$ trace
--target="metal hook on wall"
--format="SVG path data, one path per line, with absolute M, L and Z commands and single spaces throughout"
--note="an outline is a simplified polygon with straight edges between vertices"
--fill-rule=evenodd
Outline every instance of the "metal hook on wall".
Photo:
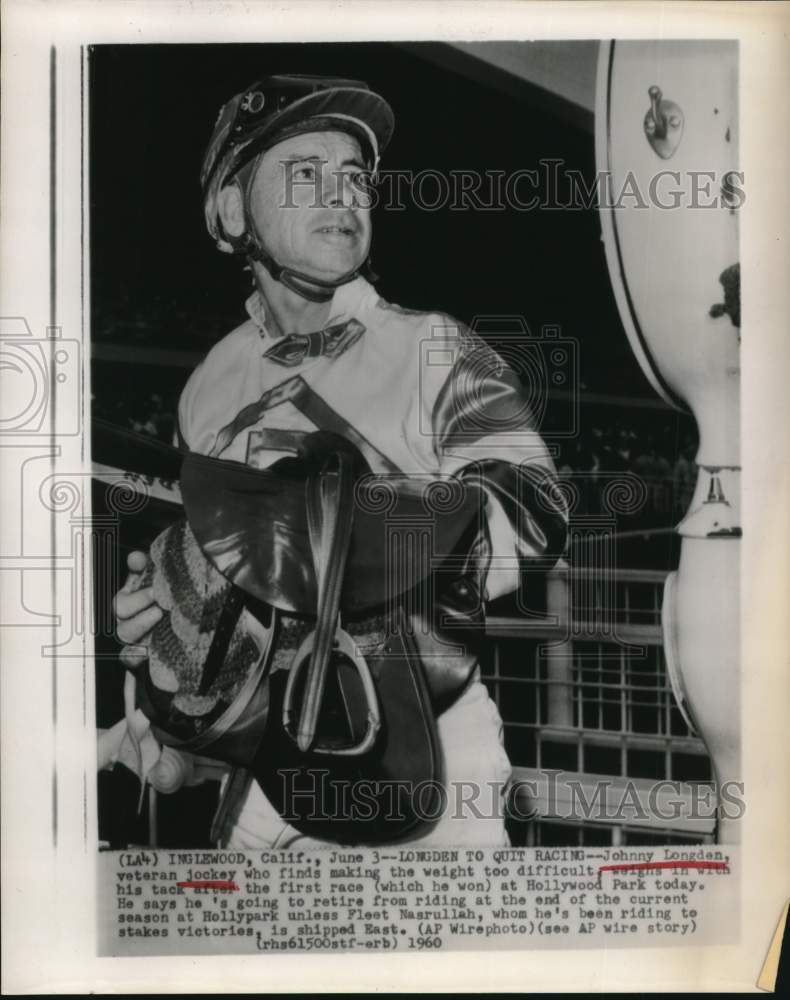
M 658 86 L 654 85 L 648 89 L 651 105 L 645 116 L 643 125 L 646 138 L 657 155 L 663 159 L 669 159 L 675 152 L 682 136 L 684 124 L 684 114 L 678 105 L 672 101 L 663 98 L 662 91 Z

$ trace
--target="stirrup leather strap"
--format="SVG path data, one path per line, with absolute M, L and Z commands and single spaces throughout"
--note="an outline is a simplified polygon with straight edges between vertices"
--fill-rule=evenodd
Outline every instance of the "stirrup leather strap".
M 283 706 L 283 725 L 302 752 L 310 751 L 348 755 L 364 754 L 373 744 L 381 723 L 374 683 L 366 662 L 356 651 L 353 639 L 339 626 L 340 599 L 353 522 L 353 470 L 351 454 L 336 450 L 326 460 L 319 474 L 310 476 L 306 485 L 307 522 L 318 587 L 318 602 L 316 628 L 301 645 L 290 668 Z M 359 743 L 341 748 L 315 746 L 319 716 L 333 647 L 345 654 L 359 670 L 368 706 L 367 730 Z M 301 710 L 294 732 L 294 700 L 298 675 L 310 656 Z

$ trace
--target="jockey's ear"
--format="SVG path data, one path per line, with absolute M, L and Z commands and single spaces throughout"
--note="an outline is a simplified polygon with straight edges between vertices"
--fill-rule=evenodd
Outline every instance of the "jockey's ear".
M 246 226 L 242 191 L 238 183 L 234 181 L 221 189 L 217 197 L 218 214 L 224 230 L 229 237 L 239 238 L 244 234 Z

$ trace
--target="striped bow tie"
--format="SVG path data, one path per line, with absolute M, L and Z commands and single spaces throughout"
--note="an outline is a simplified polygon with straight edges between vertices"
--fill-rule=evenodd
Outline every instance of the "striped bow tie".
M 366 328 L 361 322 L 353 318 L 347 321 L 329 326 L 324 329 L 307 334 L 291 334 L 284 337 L 263 353 L 264 357 L 286 367 L 296 367 L 306 359 L 324 356 L 335 358 L 352 346 L 362 336 Z

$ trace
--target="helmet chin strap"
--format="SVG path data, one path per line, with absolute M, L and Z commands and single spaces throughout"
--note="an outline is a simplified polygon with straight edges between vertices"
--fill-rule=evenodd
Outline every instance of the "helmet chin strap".
M 295 293 L 312 302 L 319 303 L 329 301 L 332 297 L 336 288 L 353 280 L 368 266 L 368 259 L 359 267 L 338 279 L 330 280 L 319 279 L 279 264 L 273 258 L 263 247 L 259 238 L 252 235 L 248 228 L 244 238 L 244 252 L 249 258 L 262 264 L 274 280 L 278 281 Z

